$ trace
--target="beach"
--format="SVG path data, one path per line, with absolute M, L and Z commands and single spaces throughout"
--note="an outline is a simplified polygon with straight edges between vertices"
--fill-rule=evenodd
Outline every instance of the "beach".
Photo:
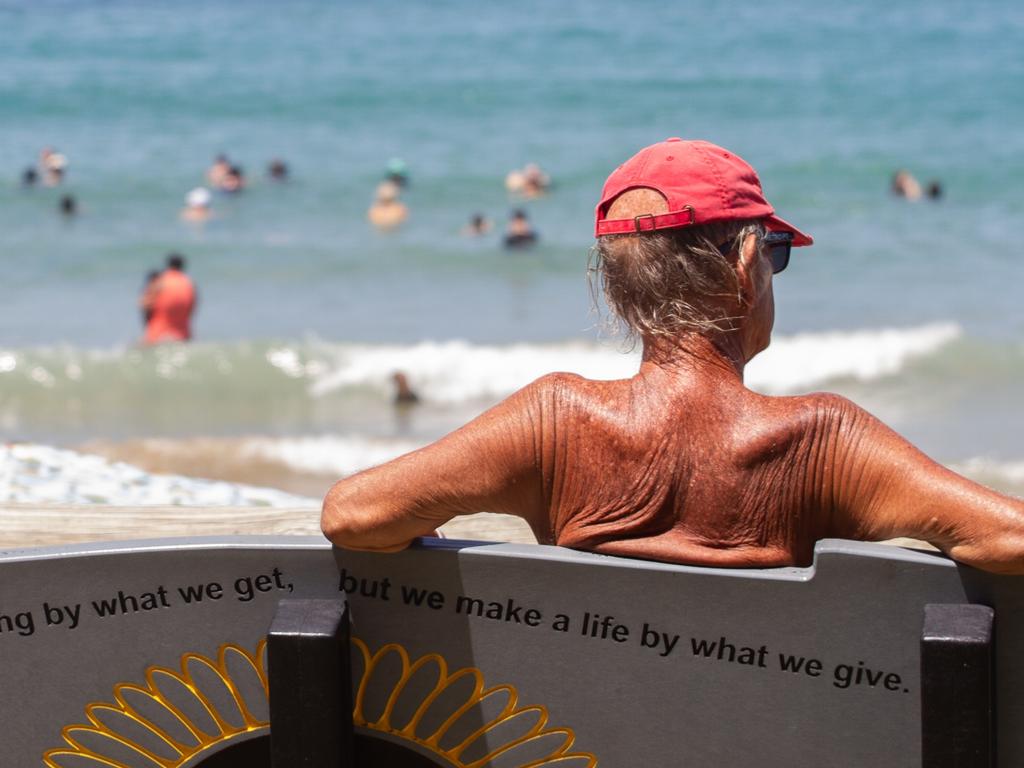
M 869 3 L 836 11 L 785 0 L 767 17 L 755 3 L 694 8 L 601 3 L 480 7 L 458 0 L 430 4 L 400 3 L 393 13 L 308 0 L 283 7 L 187 2 L 164 8 L 108 3 L 13 2 L 0 5 L 0 249 L 5 288 L 0 314 L 0 476 L 0 504 L 315 508 L 332 481 L 432 442 L 546 372 L 563 370 L 606 379 L 632 376 L 640 353 L 612 331 L 586 280 L 595 202 L 606 174 L 636 149 L 669 136 L 706 138 L 738 151 L 759 170 L 766 193 L 782 214 L 816 238 L 774 281 L 777 309 L 773 345 L 746 370 L 748 387 L 780 397 L 827 389 L 851 397 L 949 467 L 1005 492 L 1024 495 L 1023 312 L 1017 234 L 1024 212 L 1024 136 L 1012 128 L 1024 116 L 1023 13 L 1008 1 L 975 6 Z M 144 275 L 173 251 L 184 254 L 199 293 L 194 342 L 143 348 L 138 299 Z M 211 220 L 198 225 L 178 219 L 185 198 L 220 151 L 242 165 L 250 184 L 241 194 L 214 194 Z M 408 220 L 392 232 L 377 232 L 365 219 L 376 186 L 395 157 L 408 167 Z M 25 189 L 18 178 L 46 144 L 56 147 L 69 161 L 61 186 Z M 533 161 L 553 178 L 548 194 L 524 200 L 505 191 L 504 174 Z M 501 248 L 501 231 L 512 209 L 524 208 L 541 237 L 532 249 L 512 253 Z M 910 201 L 889 194 L 890 177 L 900 168 L 943 184 L 941 199 Z M 420 402 L 396 408 L 391 376 L 404 372 Z M 496 222 L 492 233 L 469 239 L 459 231 L 476 211 Z M 287 182 L 270 180 L 266 165 L 278 156 L 289 163 Z M 56 212 L 64 193 L 79 201 L 73 219 Z

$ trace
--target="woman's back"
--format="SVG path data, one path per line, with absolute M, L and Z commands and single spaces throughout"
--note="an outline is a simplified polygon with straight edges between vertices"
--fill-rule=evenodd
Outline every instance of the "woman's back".
M 710 389 L 706 381 L 647 370 L 630 380 L 598 382 L 562 375 L 554 377 L 550 432 L 555 436 L 553 465 L 547 498 L 551 540 L 561 545 L 603 552 L 687 563 L 730 564 L 788 564 L 808 559 L 823 525 L 825 500 L 815 491 L 816 453 L 809 449 L 816 422 L 829 418 L 828 397 L 768 398 L 724 381 Z

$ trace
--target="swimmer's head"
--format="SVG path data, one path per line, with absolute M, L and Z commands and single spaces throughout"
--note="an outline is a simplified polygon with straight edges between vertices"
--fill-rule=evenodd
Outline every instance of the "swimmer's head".
M 191 208 L 206 208 L 210 205 L 212 197 L 210 191 L 203 187 L 197 187 L 186 194 L 185 199 L 186 205 Z
M 186 259 L 180 254 L 176 253 L 172 253 L 167 256 L 166 263 L 166 267 L 172 270 L 185 271 L 186 265 Z
M 397 200 L 400 192 L 399 186 L 391 181 L 384 181 L 377 186 L 376 193 L 376 198 L 377 202 L 386 203 L 390 203 Z
M 60 198 L 59 205 L 59 209 L 62 215 L 70 217 L 75 215 L 77 212 L 77 203 L 75 198 L 71 195 L 65 195 Z
M 276 158 L 269 163 L 267 172 L 271 179 L 282 180 L 287 178 L 289 170 L 287 165 L 282 159 Z
M 539 179 L 543 177 L 543 173 L 540 167 L 535 163 L 532 162 L 523 167 L 522 174 L 529 180 Z
M 32 186 L 36 184 L 38 180 L 38 174 L 35 168 L 30 167 L 25 169 L 22 175 L 21 180 L 22 185 L 27 186 Z

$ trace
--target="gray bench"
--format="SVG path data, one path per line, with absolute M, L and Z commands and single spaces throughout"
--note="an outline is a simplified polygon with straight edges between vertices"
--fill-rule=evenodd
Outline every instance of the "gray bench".
M 4 765 L 100 766 L 105 765 L 221 768 L 269 765 L 270 715 L 265 639 L 281 600 L 339 600 L 343 587 L 351 618 L 351 702 L 356 754 L 378 756 L 369 764 L 443 766 L 812 766 L 986 765 L 992 710 L 999 737 L 997 766 L 1024 765 L 1024 737 L 1016 727 L 1024 701 L 1023 581 L 958 567 L 940 555 L 836 540 L 821 541 L 809 569 L 719 570 L 634 561 L 538 546 L 432 541 L 394 556 L 333 551 L 314 537 L 239 537 L 155 541 L 15 551 L 0 554 L 0 690 L 4 690 Z M 322 680 L 294 672 L 298 706 L 341 678 L 326 669 Z M 988 692 L 991 610 L 995 616 L 994 690 Z M 277 629 L 307 621 L 284 613 Z

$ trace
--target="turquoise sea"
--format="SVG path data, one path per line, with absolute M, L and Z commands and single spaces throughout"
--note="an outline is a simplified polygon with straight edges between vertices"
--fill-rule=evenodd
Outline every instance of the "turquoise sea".
M 1014 2 L 862 2 L 835 6 L 800 0 L 764 3 L 540 2 L 482 4 L 459 0 L 385 3 L 77 0 L 0 0 L 0 438 L 95 450 L 149 466 L 254 481 L 267 478 L 266 461 L 287 469 L 278 484 L 315 495 L 325 480 L 432 439 L 548 369 L 570 369 L 596 376 L 628 375 L 636 360 L 598 330 L 585 277 L 593 208 L 605 175 L 638 148 L 670 136 L 708 139 L 740 153 L 759 170 L 768 196 L 781 214 L 816 237 L 777 279 L 776 346 L 750 368 L 751 386 L 780 394 L 828 388 L 852 396 L 943 461 L 1002 488 L 1024 492 L 1024 272 L 1020 239 L 1024 202 L 1024 7 Z M 140 351 L 137 297 L 143 276 L 173 250 L 184 253 L 202 294 L 194 345 Z M 177 212 L 218 151 L 244 167 L 251 186 L 239 196 L 214 198 L 215 219 L 200 228 L 180 223 Z M 375 186 L 394 156 L 408 164 L 410 220 L 396 233 L 379 235 L 364 220 Z M 19 177 L 47 144 L 68 156 L 67 179 L 60 188 L 21 189 Z M 532 160 L 553 176 L 550 195 L 526 202 L 507 196 L 504 174 Z M 499 233 L 513 207 L 526 207 L 542 238 L 531 252 L 505 253 Z M 899 168 L 944 185 L 942 199 L 910 202 L 889 195 L 890 177 Z M 401 368 L 423 398 L 419 407 L 399 414 L 390 405 L 389 376 Z M 461 237 L 458 230 L 476 210 L 496 221 L 495 232 L 478 240 Z M 268 182 L 264 168 L 274 156 L 287 160 L 292 176 L 286 185 Z M 57 200 L 74 193 L 82 212 L 70 222 L 57 214 Z M 232 457 L 225 470 L 208 457 Z

